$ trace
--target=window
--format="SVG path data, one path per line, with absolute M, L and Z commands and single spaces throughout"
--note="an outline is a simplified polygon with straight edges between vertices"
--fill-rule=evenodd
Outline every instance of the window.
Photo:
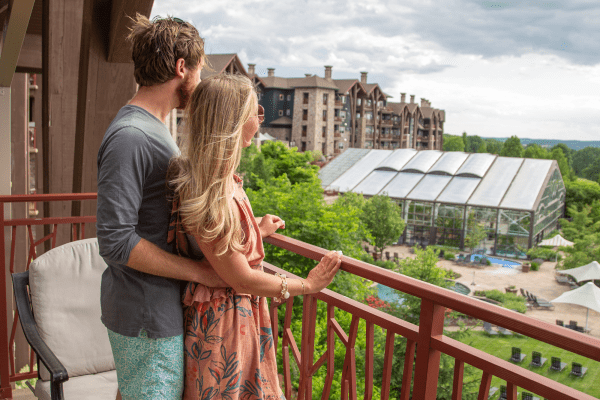
M 342 120 L 345 120 L 346 118 L 346 111 L 342 111 L 344 110 L 340 111 L 339 115 Z
M 309 104 L 309 93 L 305 92 L 303 94 L 303 104 Z
M 322 137 L 325 138 L 326 138 L 327 134 L 327 130 L 326 126 L 323 126 L 322 129 Z
M 343 149 L 344 147 L 344 143 L 341 141 L 336 142 L 338 143 L 338 147 L 339 149 Z
M 283 94 L 279 94 L 279 100 L 284 100 L 284 95 Z
M 283 116 L 283 110 L 279 110 L 278 112 L 279 116 Z
M 306 147 L 306 142 L 304 141 L 302 141 L 301 147 L 301 151 L 304 152 L 306 151 L 307 145 Z
M 344 104 L 346 103 L 346 96 L 340 96 L 341 103 Z
M 323 110 L 323 121 L 327 121 L 327 110 Z
M 373 118 L 373 113 L 371 112 L 367 112 L 366 115 L 366 119 L 368 120 L 372 120 Z
M 345 133 L 345 128 L 344 126 L 340 126 L 339 131 L 341 133 Z
M 289 110 L 291 109 L 287 109 L 286 112 L 286 116 L 290 116 L 291 111 Z
M 302 127 L 302 137 L 306 137 L 307 135 L 307 127 L 308 126 L 304 125 Z
M 288 94 L 287 97 L 287 101 L 291 101 L 291 94 Z
M 360 106 L 362 102 L 362 100 L 363 99 L 359 98 L 357 100 L 357 105 Z
M 306 121 L 307 119 L 308 121 L 308 110 L 304 109 L 303 112 L 303 114 L 302 119 Z
M 326 105 L 327 105 L 328 101 L 328 95 L 329 94 L 325 93 L 323 95 L 323 104 Z
M 324 141 L 322 144 L 322 154 L 325 155 L 326 153 L 326 144 Z
M 260 93 L 257 93 L 257 99 L 260 101 L 262 98 L 262 93 L 258 92 Z
M 372 105 L 372 100 L 368 99 L 366 104 L 368 107 Z

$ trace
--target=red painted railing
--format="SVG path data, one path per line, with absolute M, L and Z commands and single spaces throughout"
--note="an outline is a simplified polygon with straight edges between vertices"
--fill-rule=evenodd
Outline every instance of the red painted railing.
M 328 399 L 334 377 L 334 347 L 337 336 L 346 349 L 341 383 L 342 399 L 356 399 L 360 396 L 370 400 L 373 396 L 374 332 L 376 326 L 386 331 L 386 338 L 381 393 L 381 400 L 389 399 L 392 374 L 401 372 L 392 370 L 395 335 L 406 337 L 407 341 L 400 399 L 407 400 L 411 397 L 410 387 L 413 382 L 412 399 L 434 400 L 436 396 L 440 357 L 442 352 L 456 359 L 452 399 L 462 399 L 463 374 L 465 362 L 483 371 L 479 389 L 478 400 L 487 400 L 492 376 L 507 380 L 508 400 L 517 400 L 517 386 L 549 399 L 593 400 L 593 397 L 447 337 L 443 333 L 444 314 L 447 308 L 478 318 L 600 362 L 600 339 L 533 319 L 521 314 L 502 308 L 343 256 L 342 270 L 421 298 L 420 326 L 412 324 L 326 289 L 317 294 L 304 296 L 301 344 L 296 343 L 292 330 L 292 299 L 271 308 L 274 341 L 277 347 L 281 336 L 285 391 L 286 398 L 292 398 L 291 354 L 300 370 L 297 399 L 312 399 L 312 377 L 321 368 L 326 368 L 326 380 L 322 398 Z M 32 225 L 49 224 L 54 226 L 53 233 L 39 240 L 50 240 L 55 238 L 57 224 L 91 223 L 96 217 L 58 218 L 16 220 L 4 220 L 3 207 L 5 203 L 29 201 L 65 201 L 94 199 L 96 194 L 68 195 L 0 196 L 2 225 L 14 227 L 24 225 L 30 230 Z M 9 350 L 12 346 L 6 328 L 12 324 L 14 333 L 17 317 L 8 319 L 6 302 L 0 312 L 0 349 L 1 398 L 11 398 L 10 386 L 4 383 L 28 378 L 36 373 L 16 374 Z M 319 260 L 328 251 L 281 235 L 276 234 L 265 240 L 274 245 L 314 260 Z M 327 305 L 327 348 L 323 354 L 315 356 L 315 332 L 317 308 L 320 301 Z M 355 346 L 360 320 L 366 323 L 366 347 L 364 376 L 356 369 Z M 335 310 L 342 310 L 352 315 L 349 333 L 345 332 L 336 319 Z M 6 300 L 6 282 L 4 276 L 0 280 L 0 301 Z M 271 272 L 289 273 L 267 263 L 264 270 Z M 279 328 L 278 317 L 279 309 L 285 309 L 284 325 Z M 357 379 L 364 380 L 365 393 L 357 393 Z M 416 361 L 413 378 L 413 361 L 416 352 Z M 4 245 L 0 253 L 4 264 Z M 37 255 L 30 253 L 30 260 Z M 5 237 L 2 229 L 3 245 Z

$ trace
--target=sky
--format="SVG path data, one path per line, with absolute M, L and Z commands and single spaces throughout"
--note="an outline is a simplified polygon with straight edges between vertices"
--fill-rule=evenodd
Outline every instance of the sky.
M 204 37 L 206 54 L 237 53 L 246 68 L 248 63 L 255 63 L 259 76 L 267 76 L 267 68 L 275 68 L 275 76 L 302 78 L 306 72 L 323 77 L 325 64 L 333 66 L 333 79 L 360 79 L 360 71 L 368 71 L 368 83 L 377 83 L 393 102 L 400 102 L 400 93 L 414 94 L 418 103 L 424 97 L 446 112 L 445 133 L 477 135 L 484 137 L 505 137 L 516 135 L 521 138 L 574 140 L 600 140 L 600 4 L 598 0 L 561 1 L 407 0 L 386 1 L 382 0 L 237 0 L 201 1 L 155 0 L 152 15 L 171 15 L 193 23 Z

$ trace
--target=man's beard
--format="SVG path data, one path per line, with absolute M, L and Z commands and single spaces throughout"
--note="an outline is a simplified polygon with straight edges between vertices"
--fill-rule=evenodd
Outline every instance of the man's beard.
M 179 106 L 175 108 L 182 110 L 185 109 L 193 92 L 195 88 L 190 84 L 191 80 L 189 76 L 185 81 L 184 80 L 178 89 Z

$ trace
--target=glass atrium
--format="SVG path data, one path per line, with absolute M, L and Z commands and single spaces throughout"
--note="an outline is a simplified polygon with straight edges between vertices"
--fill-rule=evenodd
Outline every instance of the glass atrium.
M 341 193 L 350 192 L 361 193 L 366 197 L 377 195 L 386 195 L 395 200 L 401 208 L 407 226 L 398 243 L 426 245 L 436 244 L 459 248 L 464 248 L 466 234 L 477 225 L 488 234 L 477 249 L 488 254 L 524 259 L 527 249 L 539 243 L 547 233 L 555 229 L 564 211 L 565 187 L 556 161 L 504 157 L 483 153 L 442 152 L 435 150 L 417 151 L 413 149 L 381 150 L 370 150 L 349 148 L 320 170 L 323 189 Z

